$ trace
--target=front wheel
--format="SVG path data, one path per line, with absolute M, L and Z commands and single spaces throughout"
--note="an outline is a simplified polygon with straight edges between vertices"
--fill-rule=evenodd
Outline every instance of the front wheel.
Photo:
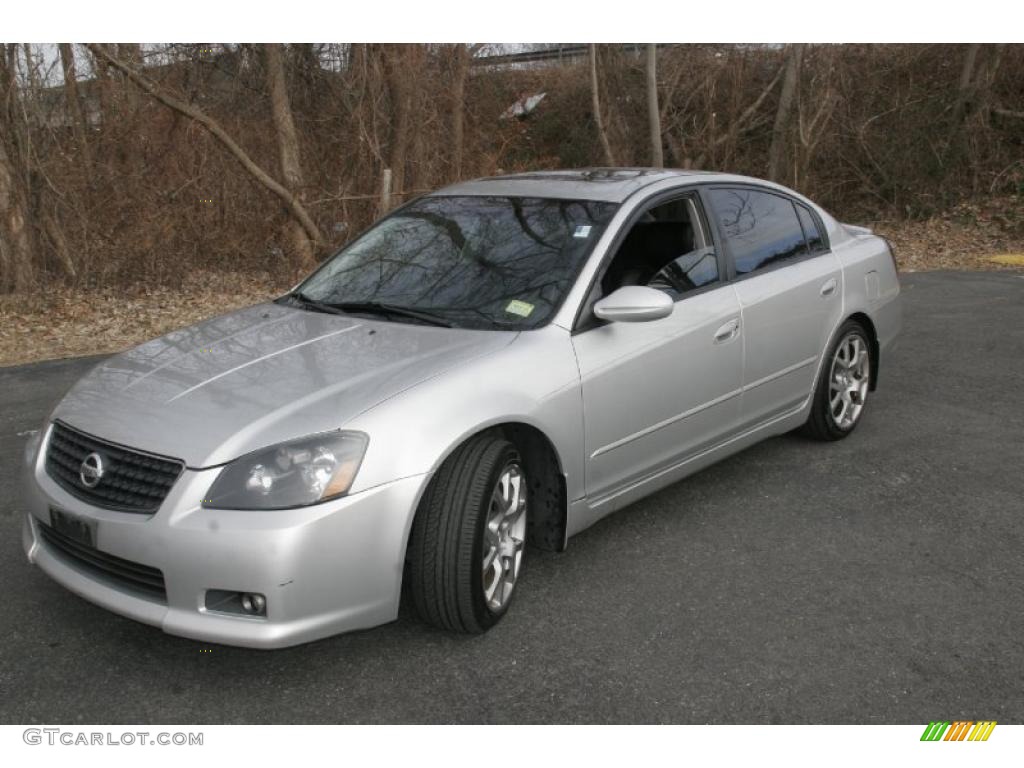
M 482 633 L 495 624 L 507 610 L 523 567 L 527 519 L 527 480 L 521 456 L 510 441 L 482 434 L 463 445 L 443 464 L 431 482 L 417 512 L 410 539 L 410 588 L 418 614 L 431 624 L 455 632 Z
M 810 413 L 802 431 L 807 435 L 816 439 L 832 441 L 844 438 L 852 432 L 862 417 L 870 387 L 871 367 L 870 343 L 865 328 L 855 321 L 847 321 L 841 328 L 823 364 L 815 390 Z

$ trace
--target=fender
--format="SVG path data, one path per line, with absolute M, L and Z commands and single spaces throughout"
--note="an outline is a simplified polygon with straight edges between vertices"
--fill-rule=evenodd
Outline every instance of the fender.
M 519 422 L 540 430 L 552 444 L 565 478 L 567 495 L 570 500 L 583 496 L 583 414 L 579 375 L 568 331 L 552 324 L 535 331 L 524 332 L 509 346 L 437 379 L 428 380 L 380 404 L 352 420 L 344 427 L 369 434 L 370 442 L 352 490 L 353 494 L 399 478 L 431 474 L 468 437 L 497 424 Z

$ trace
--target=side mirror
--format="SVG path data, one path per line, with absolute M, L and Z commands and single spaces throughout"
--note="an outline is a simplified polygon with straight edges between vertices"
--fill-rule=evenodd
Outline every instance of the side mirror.
M 672 299 L 665 293 L 659 290 L 644 286 L 626 286 L 618 289 L 594 304 L 593 310 L 595 315 L 602 320 L 624 322 L 642 322 L 660 319 L 668 316 L 672 313 L 674 306 Z

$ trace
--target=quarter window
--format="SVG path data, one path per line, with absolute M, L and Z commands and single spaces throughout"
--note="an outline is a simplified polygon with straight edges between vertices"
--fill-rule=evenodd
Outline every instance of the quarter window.
M 815 254 L 821 253 L 827 250 L 823 237 L 816 221 L 807 208 L 800 204 L 796 204 L 796 208 L 800 222 L 804 232 L 809 252 Z
M 790 200 L 774 194 L 748 189 L 715 189 L 710 192 L 711 206 L 733 258 L 736 272 L 742 275 L 806 253 L 804 235 L 794 205 Z

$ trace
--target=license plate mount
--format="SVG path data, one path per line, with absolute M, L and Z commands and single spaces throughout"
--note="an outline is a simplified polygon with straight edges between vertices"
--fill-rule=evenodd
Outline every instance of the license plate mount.
M 95 549 L 96 531 L 96 522 L 75 515 L 54 507 L 50 507 L 50 519 L 51 527 L 58 533 L 77 543 Z

